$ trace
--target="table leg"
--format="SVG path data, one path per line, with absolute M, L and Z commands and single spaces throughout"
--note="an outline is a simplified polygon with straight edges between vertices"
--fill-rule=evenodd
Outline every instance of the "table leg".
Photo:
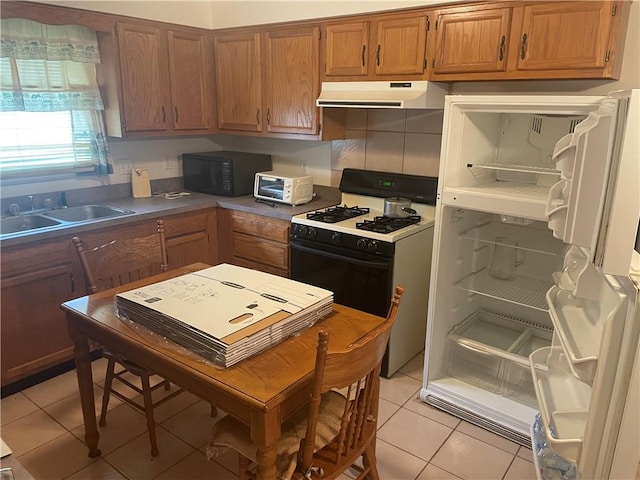
M 69 334 L 74 344 L 74 352 L 80 397 L 85 429 L 85 441 L 89 449 L 89 457 L 93 458 L 100 456 L 101 452 L 98 448 L 99 435 L 97 427 L 95 409 L 90 353 L 87 337 L 76 329 L 73 319 L 68 314 L 67 319 Z
M 276 453 L 275 446 L 281 434 L 281 428 L 279 411 L 277 409 L 269 412 L 259 411 L 252 411 L 251 416 L 251 437 L 253 442 L 257 448 L 256 456 L 257 470 L 257 480 L 276 480 Z

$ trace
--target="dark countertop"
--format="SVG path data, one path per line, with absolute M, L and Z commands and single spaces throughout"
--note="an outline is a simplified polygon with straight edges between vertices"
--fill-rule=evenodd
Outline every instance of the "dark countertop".
M 96 202 L 97 203 L 130 210 L 135 213 L 127 215 L 76 223 L 69 223 L 57 226 L 17 233 L 0 239 L 0 246 L 4 248 L 64 236 L 75 235 L 79 233 L 113 226 L 136 222 L 146 219 L 195 211 L 206 208 L 219 207 L 247 212 L 288 221 L 295 215 L 328 207 L 339 203 L 341 199 L 341 194 L 338 188 L 316 185 L 315 190 L 316 195 L 312 201 L 305 205 L 291 206 L 280 204 L 271 205 L 255 201 L 252 195 L 237 197 L 226 197 L 195 193 L 177 199 L 166 199 L 160 196 L 155 196 L 147 198 L 121 198 Z

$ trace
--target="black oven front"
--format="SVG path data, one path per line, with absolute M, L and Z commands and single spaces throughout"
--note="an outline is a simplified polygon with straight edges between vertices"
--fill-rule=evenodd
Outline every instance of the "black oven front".
M 290 240 L 291 274 L 292 279 L 327 289 L 334 292 L 334 302 L 384 318 L 387 314 L 391 298 L 393 275 L 393 255 L 382 255 L 348 248 L 338 245 L 325 244 L 311 240 L 296 238 L 293 234 Z

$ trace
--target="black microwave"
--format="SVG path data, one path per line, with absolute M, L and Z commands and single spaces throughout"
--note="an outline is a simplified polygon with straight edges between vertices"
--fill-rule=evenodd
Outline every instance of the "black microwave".
M 271 156 L 267 154 L 227 151 L 215 151 L 217 152 L 187 153 L 182 155 L 183 165 L 184 188 L 191 191 L 224 196 L 241 196 L 253 193 L 255 175 L 257 172 L 268 171 L 272 169 L 272 163 Z

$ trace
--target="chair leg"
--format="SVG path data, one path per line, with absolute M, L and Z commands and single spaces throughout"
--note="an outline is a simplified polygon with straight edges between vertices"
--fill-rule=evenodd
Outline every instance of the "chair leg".
M 211 417 L 215 417 L 218 415 L 217 408 L 214 404 L 211 404 L 210 409 L 210 413 Z
M 105 426 L 109 400 L 111 393 L 112 385 L 114 376 L 115 362 L 112 358 L 109 358 L 108 361 L 105 379 L 104 389 L 101 409 L 101 413 L 99 421 L 99 426 Z
M 147 374 L 141 376 L 142 387 L 143 393 L 143 397 L 149 437 L 151 446 L 151 456 L 157 456 L 159 452 L 157 445 L 153 406 L 149 377 L 149 375 Z
M 369 444 L 366 448 L 363 454 L 363 464 L 370 467 L 369 477 L 373 480 L 379 480 L 379 476 L 377 468 L 377 462 L 375 456 L 375 451 L 373 445 Z
M 239 455 L 239 461 L 238 480 L 248 480 L 248 475 L 249 459 L 240 454 Z

